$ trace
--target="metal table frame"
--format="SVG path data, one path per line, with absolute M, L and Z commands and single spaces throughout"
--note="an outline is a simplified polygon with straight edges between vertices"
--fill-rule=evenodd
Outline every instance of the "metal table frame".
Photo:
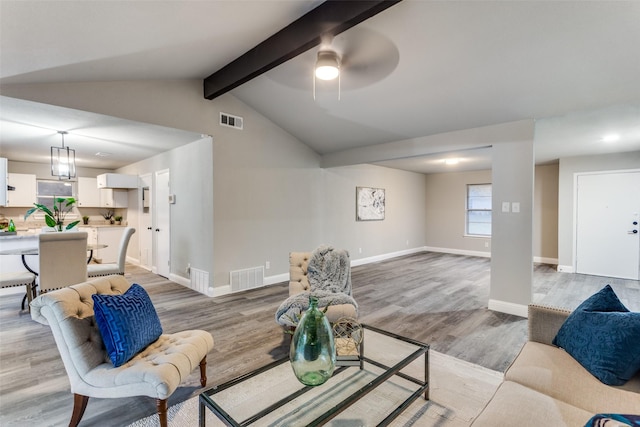
M 326 423 L 395 375 L 414 383 L 418 386 L 417 390 L 413 393 L 383 420 L 377 426 L 387 426 L 419 397 L 424 393 L 424 399 L 429 400 L 429 345 L 421 342 L 370 326 L 362 324 L 363 328 L 417 346 L 417 350 L 396 364 L 390 367 L 364 356 L 364 339 L 361 344 L 360 355 L 363 362 L 369 363 L 386 371 L 369 383 L 355 392 L 311 422 L 307 426 L 319 426 Z M 238 422 L 212 399 L 215 394 L 234 386 L 248 379 L 266 372 L 273 368 L 289 361 L 287 356 L 256 370 L 225 383 L 214 387 L 200 394 L 199 399 L 199 426 L 206 427 L 206 408 L 212 411 L 226 426 L 245 426 L 250 425 L 296 398 L 315 388 L 306 386 L 283 398 L 245 420 Z M 425 358 L 425 375 L 424 381 L 405 374 L 400 371 L 423 354 Z M 341 366 L 336 368 L 334 375 L 348 368 L 347 366 Z M 364 366 L 360 364 L 360 370 Z

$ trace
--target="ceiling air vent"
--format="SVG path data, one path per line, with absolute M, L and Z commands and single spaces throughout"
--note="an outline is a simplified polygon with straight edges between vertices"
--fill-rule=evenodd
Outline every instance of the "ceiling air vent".
M 228 114 L 229 113 L 220 112 L 220 125 L 242 130 L 243 128 L 243 118 L 241 117 Z

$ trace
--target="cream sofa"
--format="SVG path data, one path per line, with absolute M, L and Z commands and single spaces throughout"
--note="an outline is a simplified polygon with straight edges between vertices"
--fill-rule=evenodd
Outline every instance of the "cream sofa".
M 600 413 L 640 414 L 640 372 L 624 385 L 616 387 L 603 384 L 586 370 L 565 351 L 551 344 L 553 339 L 571 311 L 535 305 L 529 305 L 529 339 L 505 374 L 504 380 L 490 401 L 473 423 L 472 427 L 496 426 L 584 426 L 593 415 Z

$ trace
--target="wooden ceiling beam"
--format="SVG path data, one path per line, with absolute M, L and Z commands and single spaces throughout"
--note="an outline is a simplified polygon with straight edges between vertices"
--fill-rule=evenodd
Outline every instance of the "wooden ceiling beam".
M 270 70 L 312 48 L 321 44 L 323 36 L 335 36 L 396 4 L 402 0 L 374 0 L 370 1 L 350 0 L 328 0 L 256 46 L 219 70 L 204 79 L 204 98 L 211 100 Z

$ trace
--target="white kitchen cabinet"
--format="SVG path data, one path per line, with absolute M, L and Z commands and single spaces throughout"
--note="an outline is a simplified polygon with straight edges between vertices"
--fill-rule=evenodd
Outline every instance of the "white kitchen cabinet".
M 103 187 L 100 191 L 100 207 L 111 208 L 124 208 L 128 207 L 128 190 L 108 189 L 104 189 Z
M 118 258 L 120 241 L 124 231 L 125 227 L 112 226 L 98 227 L 94 228 L 97 234 L 97 245 L 108 245 L 107 248 L 97 250 L 94 254 L 94 258 L 102 263 L 116 263 Z
M 8 160 L 5 158 L 0 158 L 0 206 L 6 206 L 7 202 L 7 196 L 8 174 Z
M 136 189 L 138 186 L 138 177 L 135 175 L 129 175 L 121 174 L 107 173 L 105 174 L 98 175 L 97 180 L 97 186 L 100 188 L 111 188 L 132 189 Z
M 15 190 L 7 191 L 7 207 L 33 207 L 33 205 L 36 201 L 37 190 L 36 189 L 36 175 L 32 174 L 25 174 L 9 173 L 7 184 L 10 186 L 15 187 Z
M 97 186 L 97 179 L 89 177 L 78 177 L 77 184 L 77 203 L 78 207 L 101 207 L 101 190 Z

